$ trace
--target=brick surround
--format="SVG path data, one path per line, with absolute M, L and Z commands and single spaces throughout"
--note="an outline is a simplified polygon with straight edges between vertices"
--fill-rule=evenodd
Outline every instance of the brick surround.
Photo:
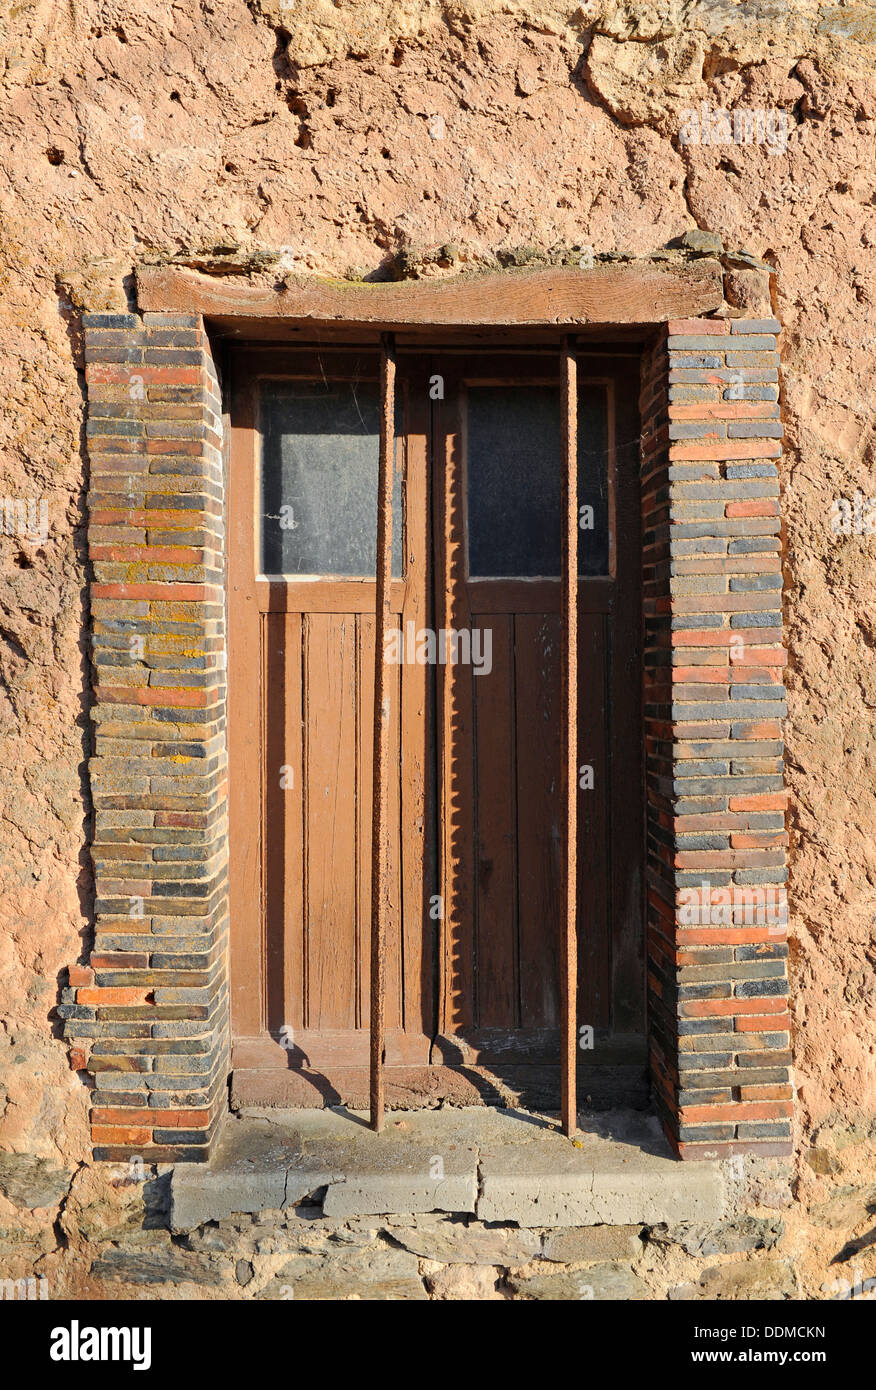
M 85 315 L 90 470 L 89 517 L 94 688 L 94 753 L 89 766 L 94 807 L 95 941 L 88 966 L 72 966 L 60 1011 L 73 1038 L 72 1065 L 89 1073 L 93 1083 L 91 1119 L 95 1158 L 116 1160 L 138 1152 L 147 1162 L 204 1159 L 226 1105 L 228 1042 L 224 555 L 224 491 L 220 395 L 207 336 L 199 315 Z
M 96 932 L 88 965 L 72 966 L 60 1009 L 74 1067 L 91 1076 L 94 1156 L 115 1161 L 139 1153 L 146 1162 L 205 1159 L 227 1103 L 228 1031 L 224 559 L 224 493 L 221 404 L 209 342 L 198 314 L 86 315 L 94 686 L 94 753 L 90 766 L 95 815 Z M 701 319 L 664 324 L 644 356 L 641 393 L 648 869 L 649 1026 L 654 1093 L 670 1138 L 683 1158 L 789 1152 L 792 1108 L 787 1000 L 785 795 L 782 774 L 783 665 L 778 461 L 780 446 L 776 321 Z
M 655 1097 L 671 1140 L 683 1158 L 789 1153 L 793 1105 L 788 1011 L 785 792 L 783 788 L 783 666 L 778 458 L 781 452 L 778 395 L 777 321 L 713 320 L 670 321 L 644 358 L 641 395 L 645 646 L 645 714 L 648 838 L 648 980 L 651 1065 Z

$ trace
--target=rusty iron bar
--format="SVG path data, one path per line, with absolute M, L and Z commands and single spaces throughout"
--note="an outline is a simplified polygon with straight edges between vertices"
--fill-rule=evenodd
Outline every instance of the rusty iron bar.
M 380 391 L 381 395 L 378 480 L 373 750 L 371 900 L 370 1053 L 370 1125 L 376 1133 L 383 1128 L 385 1103 L 384 1082 L 386 951 L 387 922 L 389 910 L 389 861 L 390 703 L 385 659 L 386 639 L 392 620 L 391 610 L 394 442 L 396 362 L 394 335 L 381 336 Z
M 562 571 L 563 658 L 562 667 L 563 751 L 561 785 L 565 827 L 565 906 L 560 956 L 561 966 L 561 1110 L 563 1134 L 570 1136 L 577 1131 L 576 1066 L 577 1052 L 576 1008 L 577 1004 L 577 812 L 578 790 L 577 708 L 578 683 L 578 562 L 577 369 L 573 338 L 564 337 L 561 358 L 561 416 L 563 467 L 563 522 Z

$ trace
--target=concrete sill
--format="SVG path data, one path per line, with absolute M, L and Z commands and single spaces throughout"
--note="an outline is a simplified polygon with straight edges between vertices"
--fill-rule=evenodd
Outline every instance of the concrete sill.
M 724 1212 L 723 1181 L 719 1162 L 681 1163 L 672 1156 L 656 1117 L 631 1110 L 581 1114 L 582 1131 L 572 1142 L 561 1135 L 550 1118 L 523 1110 L 449 1109 L 388 1114 L 385 1131 L 377 1136 L 367 1128 L 366 1116 L 343 1109 L 249 1111 L 229 1116 L 211 1161 L 205 1165 L 178 1165 L 171 1177 L 171 1229 L 181 1233 L 234 1214 L 287 1209 L 304 1202 L 322 1202 L 324 1216 L 337 1218 L 439 1212 L 472 1214 L 482 1221 L 512 1224 L 525 1228 L 716 1221 Z

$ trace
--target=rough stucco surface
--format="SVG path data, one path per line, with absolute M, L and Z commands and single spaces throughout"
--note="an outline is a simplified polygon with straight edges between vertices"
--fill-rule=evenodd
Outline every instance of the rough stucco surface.
M 868 1139 L 876 1114 L 876 679 L 873 569 L 876 537 L 832 534 L 828 515 L 834 498 L 874 495 L 873 393 L 876 214 L 872 175 L 876 118 L 876 10 L 809 3 L 526 4 L 513 0 L 377 3 L 217 0 L 196 4 L 41 0 L 0 20 L 4 67 L 0 108 L 0 380 L 3 402 L 0 496 L 48 498 L 50 533 L 46 543 L 0 535 L 0 1147 L 0 1264 L 17 1274 L 15 1251 L 63 1283 L 59 1245 L 132 1229 L 128 1206 L 116 1228 L 107 1213 L 124 1203 L 87 1164 L 86 1096 L 51 1017 L 64 967 L 78 958 L 89 929 L 88 686 L 83 525 L 83 381 L 77 310 L 127 307 L 137 261 L 228 248 L 279 251 L 288 269 L 370 276 L 402 251 L 409 273 L 452 274 L 514 248 L 592 247 L 596 252 L 646 253 L 697 226 L 773 266 L 772 305 L 783 323 L 787 625 L 790 653 L 791 935 L 799 1148 L 790 1206 L 778 1179 L 753 1195 L 768 1214 L 781 1206 L 787 1230 L 780 1248 L 805 1296 L 818 1298 L 833 1256 L 872 1225 L 873 1151 Z M 788 147 L 680 145 L 680 112 L 706 99 L 715 107 L 780 108 L 789 121 Z M 768 281 L 729 272 L 728 295 L 756 308 Z M 843 1258 L 865 1277 L 876 1273 L 873 1246 Z

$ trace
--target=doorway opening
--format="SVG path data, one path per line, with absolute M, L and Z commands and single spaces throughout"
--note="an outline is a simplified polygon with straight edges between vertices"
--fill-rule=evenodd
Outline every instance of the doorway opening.
M 559 347 L 455 345 L 398 349 L 393 472 L 392 612 L 396 621 L 386 645 L 393 758 L 385 1065 L 387 1102 L 394 1107 L 501 1100 L 554 1110 L 559 1103 L 560 961 L 563 905 L 561 762 L 561 440 Z M 380 359 L 374 346 L 231 348 L 228 586 L 233 1105 L 368 1103 L 372 742 Z M 579 1089 L 582 1101 L 613 1106 L 645 1103 L 644 840 L 638 353 L 625 346 L 589 345 L 578 353 L 578 965 Z

